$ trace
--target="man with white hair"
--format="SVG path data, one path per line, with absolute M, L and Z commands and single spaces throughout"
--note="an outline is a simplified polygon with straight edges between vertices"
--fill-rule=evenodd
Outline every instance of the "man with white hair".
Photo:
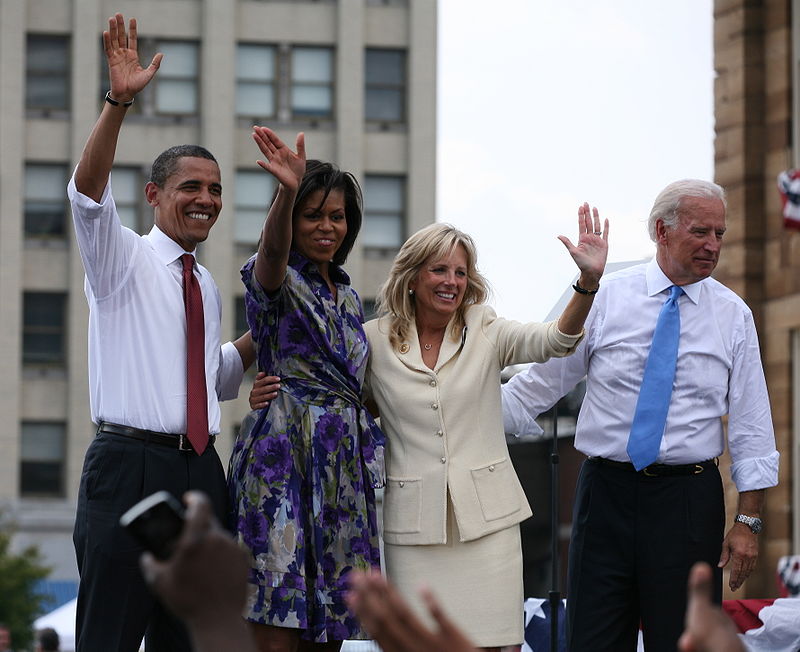
M 778 463 L 768 397 L 752 313 L 736 294 L 710 277 L 717 264 L 726 227 L 726 197 L 721 186 L 701 180 L 683 180 L 668 185 L 656 199 L 647 225 L 657 250 L 653 261 L 605 276 L 585 325 L 586 335 L 573 356 L 535 365 L 514 377 L 502 390 L 506 431 L 519 434 L 539 431 L 533 421 L 586 376 L 586 393 L 576 427 L 575 447 L 588 456 L 582 467 L 576 492 L 568 566 L 567 624 L 571 652 L 635 650 L 640 622 L 647 651 L 674 651 L 683 628 L 688 573 L 695 562 L 705 561 L 715 568 L 714 599 L 721 602 L 722 567 L 730 565 L 730 588 L 736 590 L 747 578 L 756 563 L 765 487 L 777 485 Z M 716 459 L 725 449 L 724 415 L 729 416 L 727 441 L 733 464 L 730 473 L 739 493 L 736 521 L 725 535 L 724 496 Z

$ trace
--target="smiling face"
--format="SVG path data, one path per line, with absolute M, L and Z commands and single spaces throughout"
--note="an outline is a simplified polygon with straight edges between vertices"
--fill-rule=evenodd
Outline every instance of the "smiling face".
M 722 244 L 722 238 L 726 229 L 724 204 L 718 199 L 691 197 L 686 197 L 682 200 L 678 213 L 678 222 L 674 229 L 665 226 L 660 219 L 656 224 L 658 252 L 657 259 L 660 267 L 667 277 L 677 285 L 687 285 L 709 277 L 717 265 Z
M 468 263 L 466 251 L 463 246 L 457 245 L 446 257 L 426 260 L 413 282 L 408 285 L 414 292 L 416 317 L 419 324 L 440 324 L 448 321 L 460 306 L 464 298 L 468 280 Z
M 309 194 L 305 201 L 297 207 L 293 220 L 292 247 L 317 265 L 324 273 L 334 255 L 341 245 L 347 233 L 344 192 L 340 189 L 332 189 L 323 203 L 324 190 L 318 190 Z
M 162 188 L 150 181 L 145 188 L 147 200 L 154 210 L 155 223 L 161 231 L 180 245 L 187 251 L 193 251 L 198 243 L 205 241 L 222 208 L 222 190 L 219 167 L 216 162 L 208 159 L 195 157 L 182 157 L 178 161 L 174 171 L 166 180 Z

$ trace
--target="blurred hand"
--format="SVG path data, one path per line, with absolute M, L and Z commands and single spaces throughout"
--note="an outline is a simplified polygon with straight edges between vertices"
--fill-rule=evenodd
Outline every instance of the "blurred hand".
M 708 564 L 699 561 L 691 568 L 688 583 L 688 595 L 685 628 L 677 646 L 681 652 L 745 652 L 745 648 L 738 636 L 732 621 L 721 608 L 711 603 L 712 587 L 712 571 Z
M 366 573 L 355 571 L 349 575 L 351 590 L 347 596 L 348 603 L 367 630 L 379 644 L 384 652 L 478 652 L 466 637 L 447 617 L 429 591 L 423 590 L 422 596 L 432 617 L 438 625 L 438 631 L 430 631 L 415 614 L 393 586 L 377 571 Z

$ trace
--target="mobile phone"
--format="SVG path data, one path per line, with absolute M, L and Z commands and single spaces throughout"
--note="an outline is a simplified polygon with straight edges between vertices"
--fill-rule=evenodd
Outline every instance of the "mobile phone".
M 183 528 L 184 522 L 184 509 L 180 502 L 167 491 L 158 491 L 135 504 L 120 517 L 120 523 L 136 540 L 140 545 L 160 559 L 167 559 L 172 553 L 177 540 Z

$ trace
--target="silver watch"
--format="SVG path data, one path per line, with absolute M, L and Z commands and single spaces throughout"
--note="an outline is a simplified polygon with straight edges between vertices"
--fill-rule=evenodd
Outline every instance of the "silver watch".
M 754 534 L 758 534 L 762 531 L 763 527 L 763 523 L 761 519 L 757 517 L 750 516 L 743 514 L 738 514 L 735 518 L 735 522 L 742 523 L 748 526 Z

